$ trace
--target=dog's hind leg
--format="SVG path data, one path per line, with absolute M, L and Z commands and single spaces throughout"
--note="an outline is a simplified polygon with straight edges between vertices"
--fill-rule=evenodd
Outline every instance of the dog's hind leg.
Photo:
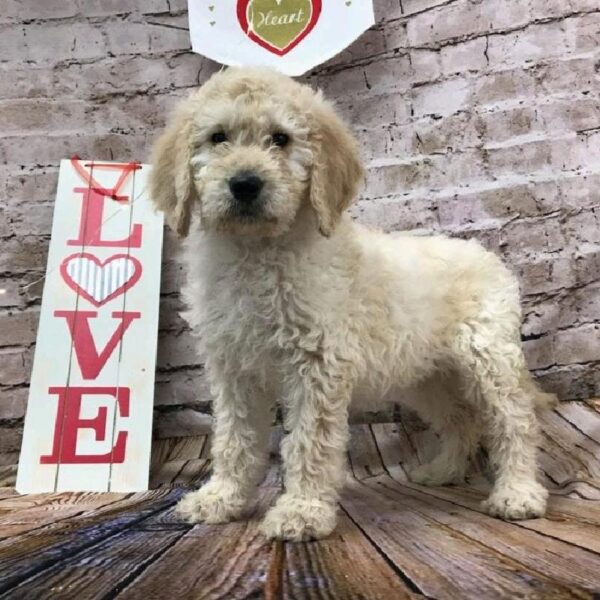
M 418 394 L 408 403 L 424 421 L 430 424 L 439 437 L 440 451 L 432 461 L 417 467 L 408 474 L 411 481 L 424 485 L 434 486 L 463 482 L 471 456 L 475 451 L 481 432 L 474 406 L 462 397 L 457 375 L 451 376 L 435 376 L 418 390 Z
M 517 332 L 495 331 L 492 324 L 472 323 L 463 327 L 456 341 L 457 358 L 464 370 L 465 380 L 471 387 L 472 396 L 477 398 L 484 421 L 486 437 L 486 444 L 495 473 L 495 483 L 490 495 L 482 505 L 489 514 L 506 519 L 524 519 L 544 515 L 548 492 L 537 480 L 537 458 L 538 424 L 534 409 L 536 402 L 531 386 L 522 376 L 525 363 Z

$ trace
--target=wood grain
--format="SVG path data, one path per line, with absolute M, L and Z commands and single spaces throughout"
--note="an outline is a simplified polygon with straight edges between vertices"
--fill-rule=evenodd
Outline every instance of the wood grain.
M 250 520 L 216 526 L 200 524 L 187 531 L 154 565 L 118 594 L 118 599 L 132 599 L 161 600 L 167 597 L 229 600 L 235 598 L 261 597 L 274 549 L 274 543 L 265 540 L 258 532 L 258 516 L 263 514 L 278 491 L 270 488 L 264 488 L 259 503 Z
M 47 599 L 49 590 L 62 599 L 78 599 L 87 595 L 92 589 L 95 597 L 100 598 L 106 595 L 112 595 L 122 589 L 148 566 L 153 563 L 190 528 L 173 515 L 172 509 L 166 509 L 148 518 L 142 519 L 114 535 L 77 553 L 67 562 L 59 561 L 26 580 L 9 592 L 12 597 Z
M 391 598 L 399 600 L 415 597 L 415 589 L 400 576 L 397 570 L 386 561 L 374 548 L 359 528 L 346 514 L 342 512 L 335 532 L 328 539 L 318 542 L 309 542 L 293 544 L 285 544 L 285 559 L 283 565 L 283 598 L 328 598 L 340 600 L 360 599 L 369 600 L 387 600 Z
M 63 563 L 79 552 L 112 536 L 141 520 L 174 504 L 183 492 L 179 487 L 174 489 L 163 489 L 143 494 L 134 494 L 129 498 L 119 501 L 97 510 L 87 512 L 70 519 L 33 530 L 25 535 L 0 541 L 0 591 L 4 591 L 58 562 Z
M 124 494 L 109 493 L 105 494 L 81 493 L 50 494 L 46 500 L 43 495 L 21 496 L 14 498 L 9 498 L 0 503 L 0 539 L 11 537 L 55 523 L 86 512 L 93 511 L 114 503 L 123 498 Z
M 462 597 L 496 598 L 517 597 L 561 598 L 592 598 L 591 594 L 582 595 L 579 591 L 572 592 L 557 582 L 484 544 L 477 543 L 471 538 L 456 533 L 422 508 L 411 506 L 370 487 L 356 483 L 351 485 L 342 499 L 342 505 L 349 515 L 368 537 L 413 583 L 424 594 L 441 600 Z
M 407 472 L 437 451 L 437 438 L 413 417 L 401 412 L 405 422 L 353 425 L 349 451 L 350 481 L 341 498 L 339 526 L 327 540 L 296 544 L 266 541 L 258 531 L 259 519 L 283 488 L 280 459 L 274 454 L 257 497 L 257 505 L 246 520 L 225 525 L 187 525 L 174 512 L 175 503 L 187 489 L 200 485 L 209 476 L 209 437 L 160 439 L 153 452 L 152 480 L 158 489 L 141 494 L 42 494 L 18 497 L 10 487 L 0 491 L 0 548 L 0 593 L 2 598 L 157 599 L 176 597 L 195 599 L 384 599 L 421 598 L 486 600 L 495 598 L 592 599 L 600 594 L 600 501 L 599 458 L 600 406 L 595 403 L 571 403 L 543 416 L 542 464 L 553 484 L 547 517 L 512 524 L 490 518 L 479 507 L 491 485 L 485 452 L 478 453 L 464 485 L 426 488 L 409 482 Z M 272 451 L 276 450 L 283 432 L 277 428 L 272 435 Z
M 355 479 L 361 480 L 381 474 L 385 472 L 374 437 L 368 424 L 357 425 L 352 428 L 353 434 L 351 438 L 348 450 L 349 461 L 352 472 Z
M 491 519 L 485 515 L 425 494 L 418 490 L 410 489 L 387 478 L 369 481 L 368 485 L 392 500 L 397 500 L 401 508 L 408 507 L 433 520 L 448 531 L 452 535 L 463 535 L 464 539 L 474 546 L 486 547 L 491 551 L 518 562 L 524 569 L 541 577 L 546 577 L 555 584 L 561 584 L 566 588 L 584 595 L 600 588 L 600 556 L 592 552 L 572 547 L 564 542 L 543 536 L 532 530 L 522 527 L 517 523 L 509 523 L 496 519 Z M 577 572 L 572 571 L 574 561 L 578 565 Z

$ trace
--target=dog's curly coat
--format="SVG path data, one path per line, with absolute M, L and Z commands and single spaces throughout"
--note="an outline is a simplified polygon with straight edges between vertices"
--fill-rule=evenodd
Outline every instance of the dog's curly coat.
M 155 148 L 151 193 L 157 207 L 165 212 L 169 225 L 186 238 L 184 255 L 188 279 L 184 294 L 189 309 L 185 314 L 203 348 L 214 397 L 214 471 L 209 484 L 183 497 L 178 510 L 191 522 L 221 523 L 242 516 L 265 469 L 271 409 L 278 398 L 284 406 L 286 435 L 281 449 L 285 470 L 285 491 L 267 514 L 261 526 L 266 536 L 296 540 L 327 536 L 336 526 L 336 501 L 345 476 L 345 452 L 348 439 L 348 412 L 351 400 L 385 398 L 409 403 L 440 434 L 442 449 L 435 460 L 412 471 L 412 481 L 437 486 L 462 479 L 469 458 L 483 433 L 496 473 L 495 487 L 484 504 L 490 514 L 511 520 L 539 516 L 545 512 L 547 492 L 536 480 L 536 443 L 538 432 L 534 406 L 550 403 L 551 397 L 538 391 L 526 368 L 520 342 L 520 307 L 517 281 L 497 258 L 474 241 L 404 235 L 392 237 L 357 226 L 343 212 L 355 196 L 364 176 L 354 140 L 319 92 L 266 69 L 230 69 L 215 75 L 183 104 Z M 243 172 L 261 181 L 262 190 L 251 202 L 233 195 L 230 180 Z

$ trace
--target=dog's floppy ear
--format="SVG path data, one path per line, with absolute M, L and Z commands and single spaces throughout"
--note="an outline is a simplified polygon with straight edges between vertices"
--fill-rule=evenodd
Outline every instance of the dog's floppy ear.
M 194 185 L 192 169 L 190 163 L 192 148 L 192 126 L 191 119 L 183 112 L 179 112 L 156 143 L 153 150 L 152 167 L 150 179 L 150 195 L 156 208 L 165 212 L 167 224 L 182 237 L 186 236 L 189 230 L 191 218 L 191 209 L 194 202 L 199 199 Z
M 357 193 L 364 176 L 364 172 L 355 140 L 331 107 L 319 98 L 319 102 L 313 113 L 313 130 L 311 134 L 312 142 L 313 162 L 310 189 L 310 201 L 316 213 L 320 232 L 327 237 L 331 235 L 343 212 L 349 205 Z

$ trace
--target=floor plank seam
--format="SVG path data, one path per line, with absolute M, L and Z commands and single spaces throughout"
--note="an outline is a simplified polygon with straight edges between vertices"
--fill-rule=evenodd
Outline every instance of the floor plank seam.
M 71 559 L 95 546 L 100 544 L 120 534 L 129 529 L 133 529 L 136 524 L 160 512 L 173 506 L 177 503 L 178 500 L 167 501 L 155 509 L 150 511 L 137 519 L 120 528 L 114 530 L 89 542 L 84 542 L 79 546 L 70 551 L 67 551 L 58 558 L 50 558 L 31 568 L 29 572 L 24 573 L 16 580 L 10 581 L 7 583 L 0 582 L 0 597 L 10 598 L 12 596 L 6 596 L 6 592 L 12 592 L 20 586 L 51 568 L 58 562 L 67 559 Z
M 76 519 L 87 513 L 91 516 L 95 513 L 97 509 L 87 509 L 89 510 L 82 509 L 80 512 L 57 519 L 56 520 L 13 535 L 8 536 L 0 539 L 0 542 L 8 541 L 13 542 L 19 542 L 21 538 L 33 533 L 43 533 L 47 530 L 50 530 L 58 524 L 61 524 L 71 519 Z M 112 502 L 101 507 L 106 508 L 121 501 L 123 499 L 117 499 Z
M 581 434 L 581 435 L 595 443 L 596 445 L 600 446 L 600 442 L 579 427 L 571 421 L 560 412 L 556 410 L 552 411 L 560 417 L 563 421 Z
M 184 530 L 181 530 L 181 535 L 174 538 L 171 542 L 151 556 L 150 560 L 138 568 L 133 570 L 131 574 L 127 576 L 110 592 L 104 595 L 100 600 L 112 600 L 118 597 L 123 592 L 138 579 L 151 567 L 193 527 L 189 527 Z
M 534 531 L 541 536 L 550 538 L 562 543 L 564 543 L 579 549 L 584 550 L 596 555 L 600 555 L 600 553 L 587 547 L 581 546 L 562 538 L 556 537 L 550 534 L 529 528 L 523 525 L 518 521 L 504 521 L 504 522 L 529 532 Z M 441 498 L 426 488 L 422 489 L 406 485 L 407 489 L 416 491 L 435 499 L 443 501 L 472 512 L 485 516 L 484 512 L 475 509 L 448 498 Z M 399 485 L 405 486 L 406 484 L 391 477 L 392 480 Z
M 377 443 L 377 439 L 370 423 L 368 427 L 375 447 L 380 460 L 382 467 L 387 475 L 391 478 L 391 475 L 384 460 L 380 449 Z M 405 469 L 401 466 L 402 469 L 405 473 Z
M 346 508 L 340 502 L 340 507 L 345 514 L 360 531 L 371 546 L 377 552 L 393 571 L 403 582 L 409 589 L 412 593 L 428 600 L 437 600 L 436 598 L 425 594 L 418 586 L 399 566 L 394 563 L 369 535 L 363 527 L 354 519 Z
M 276 540 L 273 544 L 272 550 L 264 586 L 264 590 L 265 600 L 279 600 L 282 596 L 285 558 L 284 543 L 280 540 Z
M 522 572 L 530 572 L 536 576 L 540 581 L 545 581 L 549 584 L 553 585 L 557 588 L 561 588 L 566 594 L 566 598 L 570 597 L 569 594 L 577 594 L 572 596 L 574 598 L 588 599 L 588 595 L 582 595 L 580 590 L 572 590 L 552 579 L 541 571 L 529 566 L 491 546 L 480 541 L 448 525 L 421 511 L 417 508 L 412 508 L 412 510 L 424 518 L 436 524 L 442 530 L 447 532 L 447 534 L 457 539 L 461 539 L 470 545 L 484 549 L 497 557 L 499 561 L 509 566 L 515 567 Z M 466 510 L 482 514 L 475 510 L 457 503 L 442 499 L 445 502 L 449 502 Z M 383 487 L 393 494 L 402 494 L 402 492 L 386 486 L 382 483 Z M 522 528 L 518 522 L 506 522 L 505 523 Z M 362 485 L 374 491 L 362 482 L 358 482 Z M 537 534 L 546 537 L 545 534 L 536 531 Z M 430 494 L 425 494 L 433 498 L 440 499 Z M 407 489 L 418 492 L 421 490 L 416 490 L 412 488 Z M 584 548 L 587 552 L 597 553 Z M 569 543 L 562 540 L 557 540 L 562 543 Z M 524 529 L 531 533 L 532 531 L 525 528 Z M 583 548 L 577 546 L 580 550 Z
M 588 466 L 580 457 L 568 451 L 571 448 L 563 444 L 563 440 L 558 440 L 552 437 L 546 432 L 542 430 L 541 435 L 547 442 L 549 448 L 553 447 L 558 450 L 558 455 L 567 457 L 582 468 L 591 477 Z M 552 453 L 545 448 L 541 448 L 549 455 L 552 456 Z

